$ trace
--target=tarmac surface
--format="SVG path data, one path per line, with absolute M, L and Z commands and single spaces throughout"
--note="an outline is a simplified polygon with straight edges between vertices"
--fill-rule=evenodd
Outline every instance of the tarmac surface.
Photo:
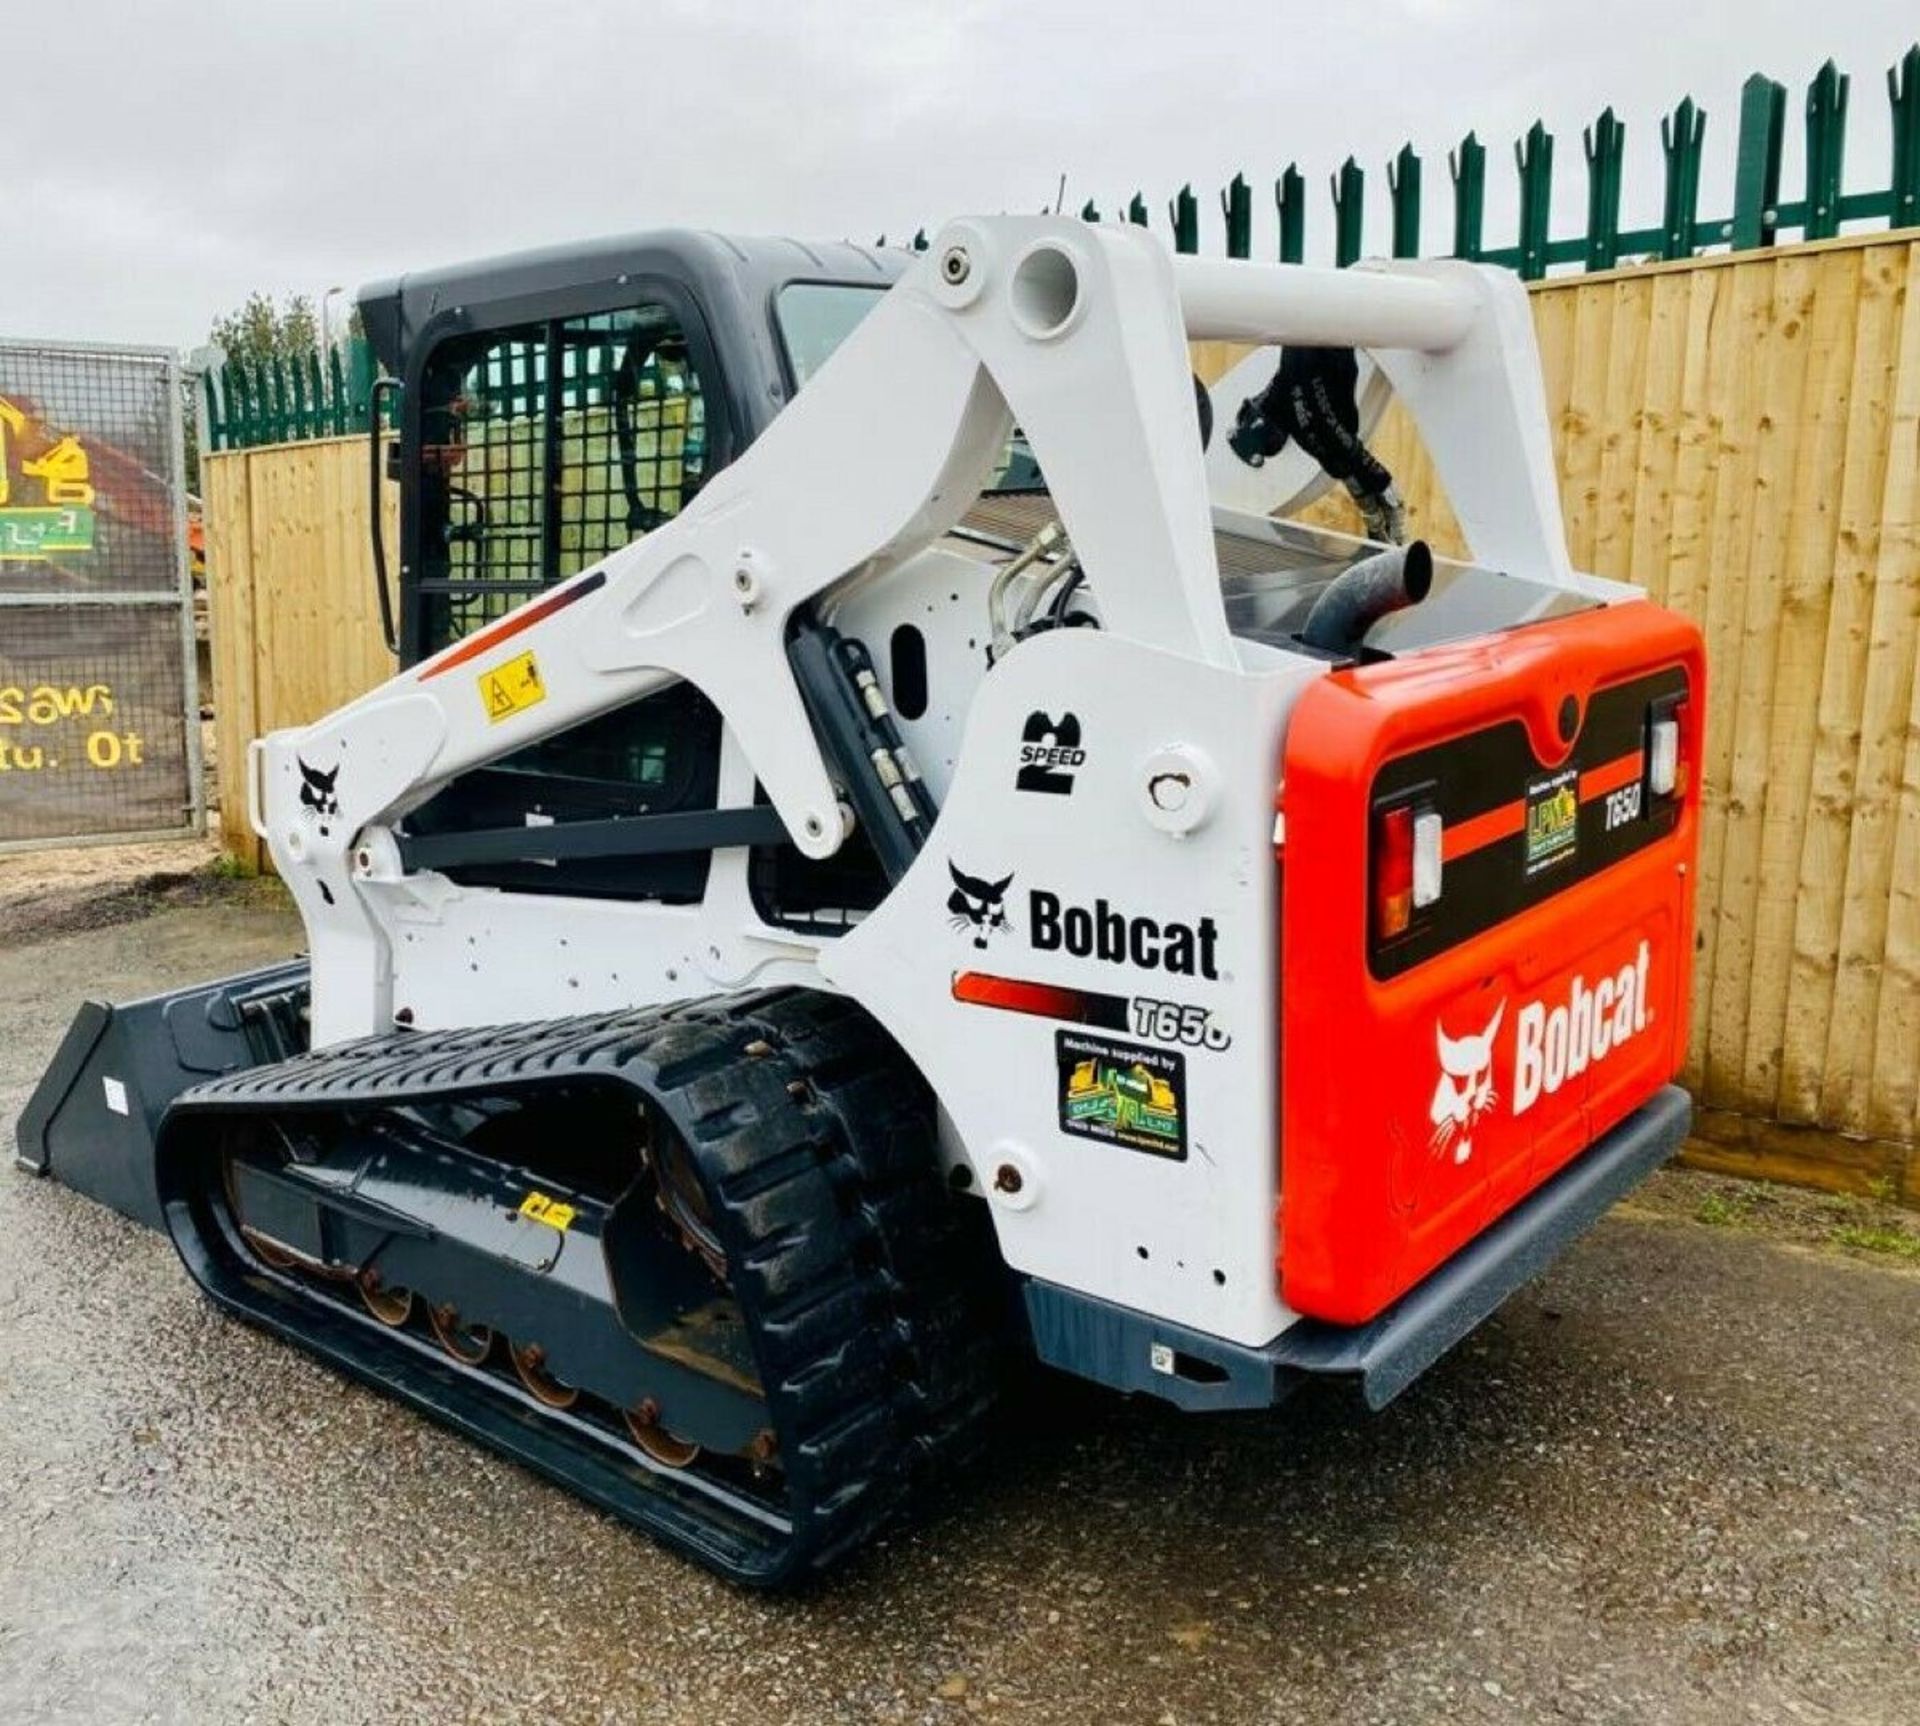
M 1415 1721 L 1910 1722 L 1920 1718 L 1920 1275 L 1906 1250 L 1851 1253 L 1824 1243 L 1853 1209 L 1664 1173 L 1382 1416 L 1316 1393 L 1269 1418 L 1191 1418 L 1046 1380 L 1019 1394 L 987 1458 L 914 1520 L 799 1599 L 763 1599 L 721 1585 L 565 1495 L 211 1310 L 165 1243 L 0 1159 L 0 1722 L 700 1721 L 1411 1722 Z M 288 955 L 299 928 L 272 889 L 195 880 L 127 897 L 103 888 L 57 914 L 0 927 L 0 1130 L 4 1135 L 82 995 L 128 996 Z M 1875 1207 L 1869 1237 L 1901 1236 L 1911 1223 Z

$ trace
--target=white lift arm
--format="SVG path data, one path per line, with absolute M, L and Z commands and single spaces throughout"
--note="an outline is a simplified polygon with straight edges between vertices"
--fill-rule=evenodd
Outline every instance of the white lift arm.
M 944 535 L 973 503 L 1014 422 L 1024 429 L 1112 633 L 1222 668 L 1237 664 L 1222 605 L 1186 347 L 1190 335 L 1370 347 L 1423 427 L 1476 555 L 1543 581 L 1570 582 L 1525 292 L 1509 274 L 1460 263 L 1401 263 L 1344 271 L 1173 258 L 1143 231 L 1055 217 L 992 217 L 955 221 L 742 458 L 716 476 L 675 520 L 304 731 L 277 733 L 256 747 L 251 776 L 255 819 L 308 922 L 320 978 L 325 947 L 380 942 L 353 878 L 390 879 L 400 871 L 388 826 L 452 777 L 685 678 L 716 703 L 799 850 L 823 858 L 843 843 L 845 824 L 785 653 L 791 614 L 850 575 L 893 570 Z M 341 1019 L 318 1000 L 315 1033 L 325 1040 L 379 1023 L 383 1003 L 358 1003 Z M 490 677 L 525 677 L 530 653 L 539 695 L 502 713 L 486 699 Z M 321 811 L 311 795 L 311 771 L 332 775 Z

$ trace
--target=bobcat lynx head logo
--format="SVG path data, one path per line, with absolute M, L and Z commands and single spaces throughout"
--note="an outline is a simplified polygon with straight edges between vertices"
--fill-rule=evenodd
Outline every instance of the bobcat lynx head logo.
M 949 868 L 955 887 L 946 904 L 955 929 L 971 931 L 973 947 L 985 949 L 990 936 L 1012 928 L 1003 904 L 1006 892 L 1014 877 L 1012 873 L 992 883 L 966 874 L 950 861 Z
M 1472 1154 L 1472 1129 L 1497 1100 L 1493 1077 L 1493 1045 L 1506 1009 L 1503 1001 L 1482 1031 L 1475 1035 L 1451 1039 L 1436 1022 L 1435 1034 L 1440 1073 L 1429 1110 L 1433 1130 L 1430 1143 L 1436 1156 L 1450 1153 L 1454 1165 L 1464 1164 Z
M 335 784 L 340 769 L 337 765 L 332 771 L 323 772 L 312 767 L 297 755 L 296 760 L 302 779 L 299 798 L 301 805 L 319 819 L 339 815 L 339 805 L 335 791 Z

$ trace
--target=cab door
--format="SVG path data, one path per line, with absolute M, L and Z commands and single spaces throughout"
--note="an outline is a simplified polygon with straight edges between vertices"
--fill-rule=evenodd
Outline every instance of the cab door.
M 673 518 L 739 447 L 714 346 L 691 293 L 678 282 L 646 276 L 609 290 L 452 313 L 428 326 L 409 358 L 401 447 L 402 520 L 401 659 L 415 664 Z M 720 716 L 699 690 L 681 684 L 468 773 L 407 818 L 408 832 L 421 835 L 714 808 L 718 786 Z M 465 884 L 551 893 L 696 902 L 706 890 L 706 853 L 456 865 L 444 872 Z
M 410 356 L 402 434 L 402 660 L 411 665 L 671 518 L 735 452 L 717 354 L 691 296 L 677 283 L 650 277 L 620 286 L 618 304 L 559 307 L 551 298 L 533 315 L 511 303 L 483 310 L 484 324 L 462 311 L 430 325 Z

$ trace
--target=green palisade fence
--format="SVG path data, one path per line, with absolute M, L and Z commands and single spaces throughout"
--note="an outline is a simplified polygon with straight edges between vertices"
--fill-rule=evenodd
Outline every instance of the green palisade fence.
M 1628 129 L 1609 106 L 1583 133 L 1586 191 L 1583 231 L 1553 238 L 1555 138 L 1539 120 L 1512 146 L 1518 182 L 1518 227 L 1511 245 L 1485 244 L 1487 146 L 1470 130 L 1446 158 L 1453 195 L 1451 256 L 1509 266 L 1533 281 L 1560 265 L 1595 271 L 1646 259 L 1678 260 L 1721 246 L 1736 251 L 1776 245 L 1782 238 L 1825 239 L 1852 222 L 1920 227 L 1920 45 L 1913 46 L 1885 76 L 1892 140 L 1889 180 L 1882 189 L 1847 192 L 1843 175 L 1851 80 L 1830 61 L 1812 78 L 1803 103 L 1805 182 L 1798 198 L 1782 198 L 1782 154 L 1788 121 L 1787 88 L 1757 72 L 1742 87 L 1735 140 L 1733 209 L 1725 217 L 1701 219 L 1698 207 L 1709 115 L 1688 96 L 1660 124 L 1663 171 L 1662 221 L 1656 227 L 1621 229 Z M 363 430 L 375 366 L 364 342 L 330 353 L 259 365 L 231 361 L 205 377 L 206 445 L 216 451 Z M 1391 221 L 1386 246 L 1396 258 L 1421 252 L 1423 163 L 1409 142 L 1386 165 Z M 1365 232 L 1366 170 L 1350 155 L 1331 177 L 1334 260 L 1345 267 L 1372 251 Z M 1277 258 L 1301 263 L 1307 250 L 1306 183 L 1295 163 L 1273 180 Z M 1224 252 L 1235 259 L 1256 255 L 1253 186 L 1242 172 L 1219 194 Z M 1201 251 L 1201 203 L 1190 182 L 1166 204 L 1175 250 L 1191 254 Z M 1147 196 L 1136 191 L 1116 219 L 1140 226 L 1150 224 Z M 1079 212 L 1090 223 L 1104 219 L 1091 199 Z M 924 252 L 930 240 L 922 227 L 908 244 Z
M 1833 237 L 1849 222 L 1920 226 L 1920 44 L 1885 75 L 1892 125 L 1891 177 L 1883 189 L 1847 192 L 1843 176 L 1851 80 L 1830 61 L 1814 76 L 1804 100 L 1805 182 L 1802 197 L 1781 198 L 1781 160 L 1788 117 L 1785 87 L 1756 72 L 1743 87 L 1736 132 L 1734 209 L 1724 218 L 1701 218 L 1698 206 L 1709 116 L 1688 96 L 1660 123 L 1664 165 L 1662 217 L 1659 227 L 1621 229 L 1627 126 L 1607 107 L 1583 134 L 1587 185 L 1584 231 L 1554 238 L 1555 137 L 1537 120 L 1513 146 L 1518 188 L 1518 229 L 1511 245 L 1485 244 L 1487 150 L 1472 130 L 1447 157 L 1453 193 L 1452 256 L 1509 266 L 1531 281 L 1562 265 L 1602 271 L 1628 261 L 1686 259 L 1717 246 L 1737 250 L 1773 245 L 1784 236 L 1815 240 Z M 1409 142 L 1386 166 L 1391 216 L 1387 247 L 1396 258 L 1420 255 L 1424 164 Z M 1330 178 L 1334 260 L 1343 267 L 1378 249 L 1365 234 L 1366 171 L 1350 155 Z M 1306 252 L 1305 185 L 1297 164 L 1289 164 L 1274 182 L 1278 259 L 1302 262 Z M 1220 196 L 1226 256 L 1253 256 L 1252 205 L 1246 176 L 1238 172 Z M 1189 184 L 1167 206 L 1175 250 L 1188 254 L 1201 250 L 1198 201 Z M 1136 193 L 1127 219 L 1145 222 L 1146 200 Z M 1090 203 L 1081 215 L 1098 221 L 1100 212 Z
M 217 451 L 347 434 L 365 430 L 376 366 L 369 346 L 355 338 L 322 358 L 318 352 L 249 362 L 235 357 L 203 374 L 204 447 Z M 390 394 L 382 411 L 390 414 L 392 398 Z
M 1485 244 L 1487 146 L 1470 130 L 1447 158 L 1453 197 L 1451 256 L 1504 265 L 1535 281 L 1559 265 L 1599 271 L 1642 260 L 1682 260 L 1721 246 L 1736 251 L 1774 245 L 1783 238 L 1817 240 L 1837 236 L 1849 222 L 1920 227 L 1920 44 L 1885 74 L 1892 138 L 1889 182 L 1882 189 L 1847 192 L 1843 176 L 1851 80 L 1830 61 L 1812 78 L 1804 101 L 1805 171 L 1801 197 L 1782 198 L 1782 154 L 1788 119 L 1786 87 L 1756 72 L 1742 88 L 1736 131 L 1733 209 L 1723 218 L 1700 217 L 1699 194 L 1708 130 L 1708 112 L 1687 96 L 1660 123 L 1663 170 L 1662 218 L 1658 227 L 1620 228 L 1627 155 L 1627 128 L 1610 106 L 1583 133 L 1586 186 L 1584 231 L 1554 238 L 1551 219 L 1555 192 L 1555 137 L 1537 120 L 1512 147 L 1519 189 L 1517 231 L 1511 245 Z M 1396 258 L 1421 255 L 1423 163 L 1409 142 L 1386 165 L 1391 227 L 1386 246 Z M 1352 155 L 1330 176 L 1334 260 L 1343 267 L 1380 248 L 1365 233 L 1366 171 Z M 1279 260 L 1303 262 L 1306 252 L 1306 187 L 1297 164 L 1289 164 L 1273 182 Z M 1242 172 L 1220 194 L 1224 252 L 1234 258 L 1255 256 L 1252 191 Z M 1166 206 L 1175 251 L 1200 252 L 1200 203 L 1189 182 Z M 1147 225 L 1146 195 L 1134 193 L 1123 219 Z M 1086 221 L 1103 219 L 1091 200 L 1080 211 Z M 914 248 L 926 249 L 923 229 Z

